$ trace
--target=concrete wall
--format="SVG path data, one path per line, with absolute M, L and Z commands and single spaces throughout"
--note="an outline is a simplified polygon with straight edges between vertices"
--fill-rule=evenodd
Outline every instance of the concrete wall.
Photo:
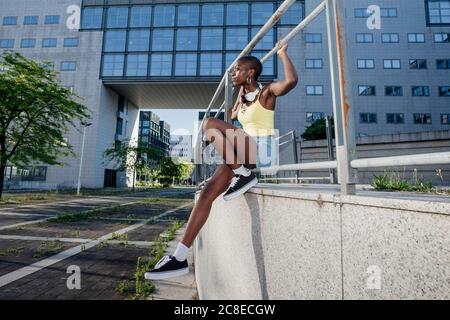
M 446 299 L 450 298 L 450 202 L 448 197 L 427 197 L 416 195 L 399 196 L 386 193 L 359 191 L 357 196 L 341 196 L 333 186 L 307 186 L 295 189 L 290 187 L 259 185 L 244 196 L 229 202 L 218 199 L 214 202 L 209 219 L 194 244 L 197 285 L 200 299 Z

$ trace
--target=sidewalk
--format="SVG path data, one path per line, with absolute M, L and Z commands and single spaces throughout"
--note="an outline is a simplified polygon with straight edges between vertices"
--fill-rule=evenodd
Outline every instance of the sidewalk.
M 198 300 L 197 288 L 195 279 L 193 259 L 193 252 L 191 247 L 188 257 L 189 267 L 189 272 L 187 275 L 167 280 L 163 280 L 153 281 L 157 289 L 155 294 L 150 296 L 148 300 Z M 185 230 L 186 226 L 178 230 L 174 240 L 170 242 L 167 251 L 168 255 L 173 253 Z

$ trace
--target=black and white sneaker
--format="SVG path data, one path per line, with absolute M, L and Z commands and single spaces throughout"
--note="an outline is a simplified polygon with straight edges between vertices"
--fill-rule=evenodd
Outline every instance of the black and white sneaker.
M 258 180 L 256 176 L 252 171 L 249 176 L 240 175 L 238 174 L 233 177 L 229 187 L 228 189 L 223 196 L 223 199 L 227 201 L 234 199 L 243 194 L 258 183 Z
M 180 276 L 184 275 L 189 273 L 189 270 L 187 260 L 182 261 L 178 261 L 175 257 L 170 255 L 171 256 L 165 256 L 161 259 L 159 261 L 155 266 L 155 268 L 145 273 L 145 279 L 154 280 L 160 280 Z

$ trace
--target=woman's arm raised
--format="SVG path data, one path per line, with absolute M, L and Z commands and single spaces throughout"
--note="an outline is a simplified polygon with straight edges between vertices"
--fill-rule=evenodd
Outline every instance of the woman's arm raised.
M 277 46 L 279 47 L 278 56 L 282 60 L 284 67 L 285 79 L 280 81 L 272 82 L 269 86 L 270 93 L 275 96 L 282 96 L 286 94 L 290 91 L 296 86 L 298 82 L 298 78 L 297 73 L 293 64 L 289 57 L 288 58 L 287 51 L 288 45 L 287 43 L 283 45 L 278 41 Z

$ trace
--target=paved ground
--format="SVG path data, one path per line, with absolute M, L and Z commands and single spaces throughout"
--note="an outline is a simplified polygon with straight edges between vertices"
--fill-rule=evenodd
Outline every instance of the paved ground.
M 0 208 L 0 299 L 126 299 L 133 295 L 135 288 L 135 273 L 138 257 L 149 260 L 152 242 L 163 232 L 173 225 L 173 220 L 187 220 L 192 209 L 194 189 L 190 188 L 160 189 L 153 192 L 122 196 L 94 197 L 72 201 Z M 71 265 L 80 268 L 80 289 L 68 289 L 67 283 L 76 284 L 73 274 L 67 271 Z M 177 290 L 165 290 L 163 295 L 169 299 L 173 291 L 176 298 L 180 294 Z M 191 283 L 188 294 L 191 298 L 195 296 L 195 284 Z

